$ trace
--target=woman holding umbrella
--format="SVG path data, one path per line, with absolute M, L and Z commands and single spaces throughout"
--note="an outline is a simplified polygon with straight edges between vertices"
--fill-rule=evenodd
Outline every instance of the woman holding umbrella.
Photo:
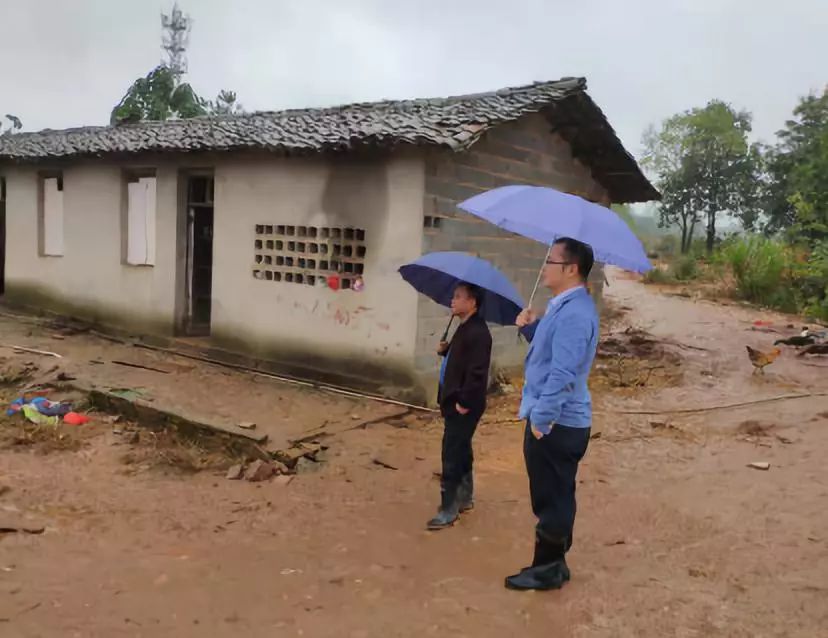
M 398 269 L 402 277 L 418 291 L 440 304 L 451 308 L 451 317 L 437 349 L 441 359 L 438 398 L 444 421 L 442 452 L 441 502 L 437 515 L 428 522 L 427 527 L 435 531 L 453 525 L 460 513 L 473 507 L 473 463 L 472 438 L 485 409 L 492 341 L 487 322 L 512 326 L 525 303 L 505 276 L 485 260 L 461 252 L 434 252 Z M 456 317 L 461 321 L 450 343 L 447 343 L 449 328 Z

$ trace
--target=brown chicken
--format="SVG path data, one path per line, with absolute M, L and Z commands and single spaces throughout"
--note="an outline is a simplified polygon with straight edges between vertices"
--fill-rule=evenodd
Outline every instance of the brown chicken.
M 754 374 L 758 371 L 764 374 L 764 367 L 771 364 L 781 353 L 781 348 L 775 348 L 769 352 L 765 352 L 746 346 L 749 358 L 754 368 Z

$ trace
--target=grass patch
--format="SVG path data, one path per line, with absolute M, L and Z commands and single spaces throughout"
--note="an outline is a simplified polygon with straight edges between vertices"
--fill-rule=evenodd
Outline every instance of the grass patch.
M 18 414 L 13 417 L 6 417 L 0 426 L 0 449 L 33 450 L 41 454 L 46 454 L 54 452 L 75 452 L 86 446 L 88 442 L 76 434 L 79 427 L 59 425 L 37 425 L 26 422 L 13 422 L 12 418 L 16 420 L 24 418 Z
M 223 471 L 235 464 L 249 460 L 245 455 L 231 445 L 226 445 L 219 437 L 210 436 L 200 437 L 186 435 L 170 427 L 127 427 L 121 435 L 132 444 L 131 449 L 120 458 L 121 462 L 127 466 L 129 473 L 155 468 L 170 470 L 187 474 L 193 474 L 203 471 Z
M 787 246 L 779 242 L 758 236 L 753 236 L 728 243 L 721 249 L 720 258 L 730 269 L 734 277 L 739 296 L 748 301 L 794 313 L 797 307 L 794 291 L 790 284 L 790 268 L 792 264 L 791 253 Z
M 661 285 L 670 285 L 675 284 L 678 282 L 668 269 L 657 266 L 644 274 L 642 281 L 646 284 Z

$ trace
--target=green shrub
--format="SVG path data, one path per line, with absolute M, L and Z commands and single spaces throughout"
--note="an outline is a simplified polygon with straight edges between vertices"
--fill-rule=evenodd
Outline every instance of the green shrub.
M 815 246 L 805 262 L 796 264 L 793 275 L 793 286 L 796 290 L 799 304 L 807 316 L 822 320 L 828 320 L 828 241 L 823 241 Z
M 655 242 L 654 251 L 658 254 L 665 257 L 671 257 L 677 253 L 679 248 L 679 238 L 673 234 L 669 234 L 658 238 Z
M 674 279 L 681 281 L 690 281 L 699 277 L 699 269 L 697 259 L 692 255 L 683 255 L 676 259 L 670 267 L 670 271 Z
M 790 249 L 782 243 L 759 236 L 752 236 L 741 240 L 730 242 L 724 245 L 721 252 L 723 258 L 733 273 L 739 293 L 745 300 L 786 310 L 796 310 L 796 299 L 790 280 L 790 270 L 792 262 Z
M 643 278 L 643 282 L 647 284 L 670 284 L 675 283 L 675 279 L 672 274 L 666 269 L 664 269 L 657 266 L 646 272 Z

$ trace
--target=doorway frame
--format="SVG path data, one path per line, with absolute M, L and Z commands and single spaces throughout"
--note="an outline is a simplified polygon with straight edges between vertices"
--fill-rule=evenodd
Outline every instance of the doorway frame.
M 8 184 L 7 180 L 4 174 L 0 173 L 0 296 L 4 295 L 5 291 L 5 273 L 7 240 L 6 235 L 7 228 L 6 219 L 7 210 Z
M 175 336 L 194 337 L 209 337 L 212 325 L 212 312 L 210 325 L 205 328 L 193 324 L 193 308 L 192 281 L 193 265 L 192 261 L 193 227 L 189 210 L 194 207 L 190 201 L 190 183 L 192 179 L 205 178 L 213 181 L 213 197 L 210 203 L 196 203 L 195 207 L 213 207 L 213 230 L 215 226 L 215 171 L 213 167 L 182 168 L 178 173 L 178 200 L 176 256 L 176 290 L 174 332 Z

